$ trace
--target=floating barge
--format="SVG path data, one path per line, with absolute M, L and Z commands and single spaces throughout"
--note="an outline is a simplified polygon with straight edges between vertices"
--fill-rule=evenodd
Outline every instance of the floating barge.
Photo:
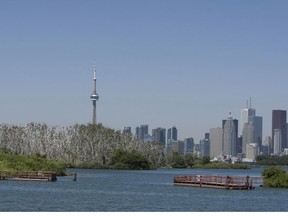
M 253 180 L 254 179 L 248 176 L 244 177 L 224 176 L 212 176 L 196 175 L 192 175 L 190 176 L 178 176 L 174 177 L 174 185 L 179 186 L 204 187 L 202 188 L 218 188 L 222 189 L 239 190 L 251 190 L 256 188 L 252 186 Z
M 57 181 L 57 177 L 55 172 L 44 172 L 40 171 L 36 172 L 25 172 L 19 171 L 15 173 L 11 173 L 6 171 L 0 171 L 0 180 L 6 180 L 25 181 L 39 181 L 52 182 Z

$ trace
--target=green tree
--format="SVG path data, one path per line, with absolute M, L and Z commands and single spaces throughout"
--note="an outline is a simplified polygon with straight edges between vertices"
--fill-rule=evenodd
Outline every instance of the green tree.
M 288 165 L 288 155 L 279 156 L 277 155 L 259 155 L 258 157 L 257 155 L 256 161 L 258 165 L 270 165 L 270 166 L 272 165 L 277 166 L 275 165 L 286 166 Z
M 117 149 L 112 153 L 112 158 L 110 166 L 111 168 L 120 169 L 149 169 L 152 167 L 149 161 L 146 157 L 139 153 L 134 151 L 130 152 L 126 151 L 121 148 Z
M 195 156 L 194 156 L 191 154 L 186 154 L 184 157 L 185 163 L 188 168 L 192 168 L 195 164 Z
M 264 179 L 264 187 L 271 187 L 284 188 L 288 188 L 288 174 L 282 169 L 278 167 L 268 167 L 270 168 L 266 168 L 262 173 L 262 175 Z
M 209 156 L 204 156 L 202 159 L 201 163 L 203 164 L 203 165 L 211 163 L 210 162 L 210 157 Z
M 177 152 L 173 152 L 169 159 L 169 165 L 174 168 L 185 168 L 187 167 L 186 164 L 184 157 L 182 156 Z

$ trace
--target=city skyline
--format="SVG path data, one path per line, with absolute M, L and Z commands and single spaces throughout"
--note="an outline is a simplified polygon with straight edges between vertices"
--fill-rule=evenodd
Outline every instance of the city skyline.
M 255 109 L 250 106 L 249 108 L 241 109 L 241 126 L 243 122 L 243 129 L 242 126 L 238 127 L 238 119 L 233 119 L 231 111 L 229 114 L 228 119 L 231 118 L 237 123 L 235 123 L 236 129 L 236 136 L 237 138 L 246 136 L 247 135 L 242 133 L 246 130 L 245 127 L 251 127 L 251 123 L 253 126 L 253 132 L 251 132 L 255 135 L 251 135 L 255 138 L 249 138 L 249 140 L 252 139 L 254 143 L 255 142 L 259 144 L 260 146 L 263 144 L 263 117 L 261 116 L 256 116 L 256 109 Z M 135 134 L 132 130 L 132 134 L 134 134 L 139 138 L 137 128 L 145 126 L 146 128 L 146 132 L 147 136 L 152 134 L 148 131 L 149 124 L 140 124 L 135 127 Z M 174 128 L 176 131 L 176 136 L 177 138 L 178 130 L 176 126 L 172 126 L 172 127 L 165 128 L 163 129 L 168 129 L 167 132 L 167 142 L 171 136 L 171 132 Z M 222 128 L 223 130 L 226 120 L 225 118 L 223 121 L 222 119 L 222 127 L 220 124 L 214 128 Z M 272 114 L 272 123 L 273 121 L 273 113 L 277 112 L 278 111 L 285 112 L 286 114 L 286 110 L 271 110 Z M 123 131 L 125 131 L 127 127 L 131 129 L 133 127 L 129 126 L 123 126 Z M 264 138 L 267 137 L 273 137 L 273 136 L 272 132 L 271 134 L 267 134 Z M 207 132 L 205 132 L 201 138 L 200 137 L 199 141 L 203 139 Z M 190 136 L 186 136 L 182 139 L 173 139 L 176 140 L 183 140 Z M 286 129 L 286 124 L 288 124 L 285 119 L 283 123 L 283 125 L 285 121 L 285 131 Z M 153 132 L 152 131 L 157 128 L 153 128 L 149 131 Z M 140 139 L 144 140 L 144 136 L 143 138 L 140 138 Z M 209 127 L 208 131 L 211 129 Z M 247 114 L 250 113 L 249 115 Z
M 149 124 L 137 126 L 135 136 L 139 139 L 145 142 L 150 142 L 152 141 L 162 143 L 165 147 L 164 154 L 170 154 L 173 150 L 183 155 L 191 153 L 200 156 L 210 156 L 210 159 L 221 161 L 226 160 L 231 160 L 235 161 L 242 160 L 246 162 L 253 162 L 258 155 L 270 155 L 271 153 L 275 155 L 287 155 L 287 127 L 286 110 L 272 110 L 272 132 L 274 132 L 271 136 L 267 136 L 263 139 L 262 128 L 263 130 L 263 120 L 262 116 L 256 116 L 256 109 L 253 109 L 250 101 L 250 106 L 243 109 L 241 109 L 241 124 L 239 129 L 238 120 L 232 117 L 230 112 L 227 119 L 222 120 L 222 127 L 213 128 L 209 128 L 209 133 L 205 133 L 205 137 L 194 144 L 194 137 L 185 137 L 185 140 L 178 139 L 178 129 L 174 126 L 168 129 L 166 135 L 166 128 L 160 128 L 152 129 L 152 137 L 149 133 Z M 188 146 L 187 139 L 193 139 L 193 145 Z M 128 128 L 131 133 L 131 127 L 126 127 L 124 127 L 123 132 L 127 132 L 127 128 Z M 140 131 L 147 136 L 142 136 L 138 135 Z
M 288 74 L 287 52 L 288 46 L 287 42 L 288 32 L 286 26 L 288 2 L 280 0 L 276 2 L 267 0 L 243 1 L 213 0 L 201 1 L 182 0 L 181 2 L 170 0 L 136 2 L 131 0 L 87 1 L 68 1 L 2 0 L 0 10 L 0 37 L 1 43 L 0 60 L 1 123 L 24 125 L 30 122 L 42 122 L 52 125 L 67 126 L 77 123 L 86 124 L 91 122 L 91 102 L 87 98 L 91 91 L 91 71 L 95 58 L 97 62 L 97 92 L 101 97 L 101 103 L 97 103 L 97 121 L 105 126 L 120 130 L 125 126 L 130 126 L 134 129 L 139 124 L 149 124 L 150 128 L 170 128 L 175 125 L 178 130 L 178 139 L 183 141 L 185 137 L 193 137 L 197 144 L 211 128 L 221 127 L 221 119 L 226 119 L 230 111 L 234 119 L 240 120 L 241 109 L 245 107 L 246 98 L 253 97 L 253 108 L 257 108 L 257 115 L 263 117 L 263 138 L 272 135 L 272 110 L 288 110 L 286 90 Z

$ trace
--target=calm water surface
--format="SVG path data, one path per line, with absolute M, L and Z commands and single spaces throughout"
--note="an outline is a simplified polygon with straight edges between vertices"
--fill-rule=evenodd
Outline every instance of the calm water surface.
M 288 189 L 267 189 L 259 187 L 251 191 L 238 191 L 219 189 L 213 189 L 173 186 L 173 176 L 178 175 L 203 174 L 211 175 L 260 176 L 262 168 L 254 168 L 250 170 L 205 170 L 199 169 L 195 170 L 181 169 L 161 169 L 149 171 L 128 171 L 106 170 L 79 170 L 73 169 L 70 171 L 78 173 L 77 182 L 73 182 L 71 177 L 58 177 L 58 182 L 32 182 L 10 181 L 0 181 L 0 211 L 105 211 L 154 211 L 158 212 L 169 211 L 178 211 L 176 212 L 191 211 L 288 211 Z

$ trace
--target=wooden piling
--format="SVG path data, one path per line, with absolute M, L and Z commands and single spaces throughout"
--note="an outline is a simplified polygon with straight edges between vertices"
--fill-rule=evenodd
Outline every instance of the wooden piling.
M 77 180 L 77 173 L 74 173 L 73 180 L 75 183 Z

